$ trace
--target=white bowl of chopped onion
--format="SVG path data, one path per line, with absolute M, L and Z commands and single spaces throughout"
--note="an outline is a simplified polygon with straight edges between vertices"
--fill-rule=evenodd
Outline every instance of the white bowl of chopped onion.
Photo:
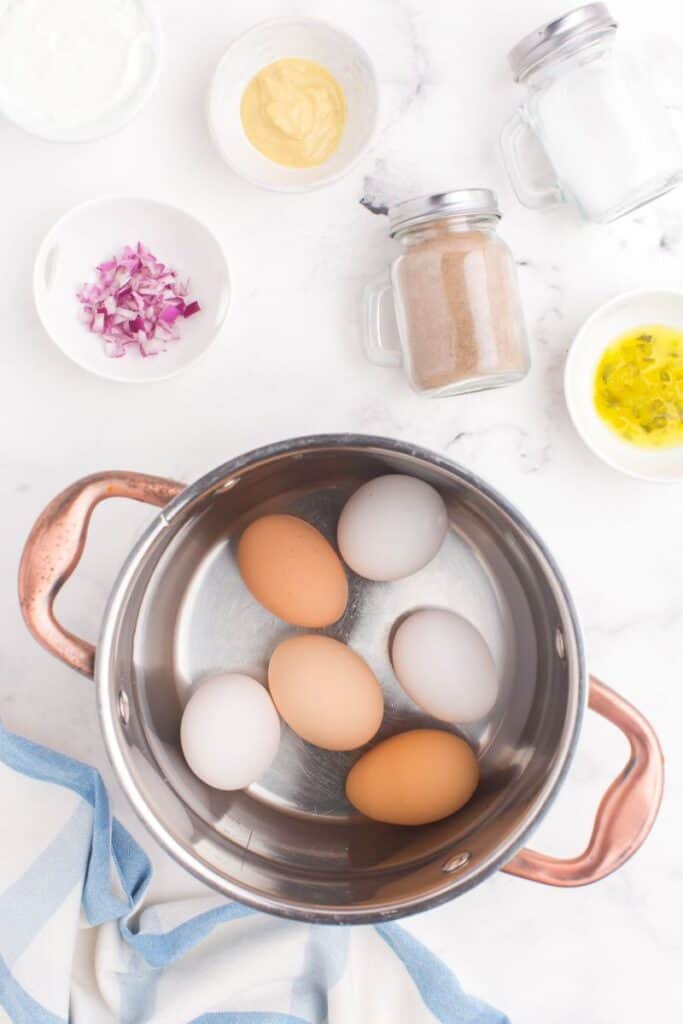
M 199 359 L 216 338 L 228 312 L 230 297 L 230 276 L 221 245 L 207 227 L 186 211 L 154 200 L 124 197 L 91 200 L 67 212 L 49 231 L 38 250 L 34 270 L 34 297 L 40 320 L 53 341 L 69 358 L 88 371 L 120 382 L 141 383 L 172 377 Z

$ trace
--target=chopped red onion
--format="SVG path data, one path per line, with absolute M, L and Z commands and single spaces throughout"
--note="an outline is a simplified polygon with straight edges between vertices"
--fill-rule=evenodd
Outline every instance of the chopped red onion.
M 136 346 L 144 358 L 165 351 L 166 343 L 180 340 L 179 322 L 199 312 L 200 306 L 196 300 L 186 301 L 189 291 L 189 281 L 179 281 L 176 271 L 162 263 L 139 241 L 135 248 L 126 246 L 119 255 L 99 264 L 96 269 L 97 279 L 95 283 L 85 282 L 78 291 L 77 297 L 82 306 L 81 319 L 92 332 L 102 337 L 105 355 L 112 358 L 119 358 L 125 355 L 128 346 Z

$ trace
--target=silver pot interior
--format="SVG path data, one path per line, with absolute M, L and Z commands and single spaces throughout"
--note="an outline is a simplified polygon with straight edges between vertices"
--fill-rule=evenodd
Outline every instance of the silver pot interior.
M 222 892 L 264 909 L 312 920 L 369 921 L 422 909 L 467 889 L 509 859 L 551 799 L 571 756 L 583 704 L 583 665 L 577 624 L 560 579 L 539 543 L 513 510 L 462 470 L 429 454 L 389 441 L 339 437 L 276 446 L 223 467 L 188 490 L 159 515 L 131 555 L 114 590 L 102 634 L 97 663 L 98 696 L 105 737 L 112 762 L 136 809 L 158 839 L 189 869 Z M 474 799 L 458 815 L 421 828 L 391 827 L 363 819 L 344 799 L 344 778 L 360 752 L 334 754 L 309 746 L 284 727 L 280 752 L 266 776 L 243 793 L 212 791 L 189 772 L 178 747 L 181 711 L 193 688 L 215 670 L 243 670 L 265 681 L 267 659 L 278 641 L 292 630 L 255 604 L 242 583 L 235 562 L 235 544 L 247 522 L 267 512 L 282 511 L 304 516 L 334 542 L 336 521 L 345 499 L 365 480 L 388 471 L 417 475 L 438 487 L 450 510 L 451 530 L 439 557 L 418 575 L 389 585 L 350 579 L 351 599 L 343 620 L 326 632 L 351 644 L 371 665 L 384 687 L 386 711 L 379 738 L 419 725 L 447 726 L 424 715 L 402 692 L 391 671 L 388 650 L 391 628 L 402 615 L 421 606 L 443 606 L 459 612 L 476 624 L 488 641 L 501 673 L 500 696 L 488 720 L 459 730 L 478 751 L 482 780 Z

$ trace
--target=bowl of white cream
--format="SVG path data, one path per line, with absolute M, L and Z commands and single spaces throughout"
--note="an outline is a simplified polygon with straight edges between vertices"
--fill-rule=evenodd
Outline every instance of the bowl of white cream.
M 30 133 L 48 140 L 64 142 L 81 142 L 103 137 L 120 129 L 135 115 L 152 91 L 159 76 L 161 57 L 161 31 L 155 10 L 147 0 L 0 0 L 0 113 Z

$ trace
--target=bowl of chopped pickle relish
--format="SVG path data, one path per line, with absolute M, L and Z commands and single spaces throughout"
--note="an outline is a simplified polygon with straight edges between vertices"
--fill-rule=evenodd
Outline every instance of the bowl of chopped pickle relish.
M 683 292 L 660 290 L 642 290 L 622 295 L 600 307 L 583 325 L 572 344 L 565 367 L 565 394 L 569 413 L 578 432 L 591 451 L 614 469 L 644 480 L 662 482 L 683 482 Z

